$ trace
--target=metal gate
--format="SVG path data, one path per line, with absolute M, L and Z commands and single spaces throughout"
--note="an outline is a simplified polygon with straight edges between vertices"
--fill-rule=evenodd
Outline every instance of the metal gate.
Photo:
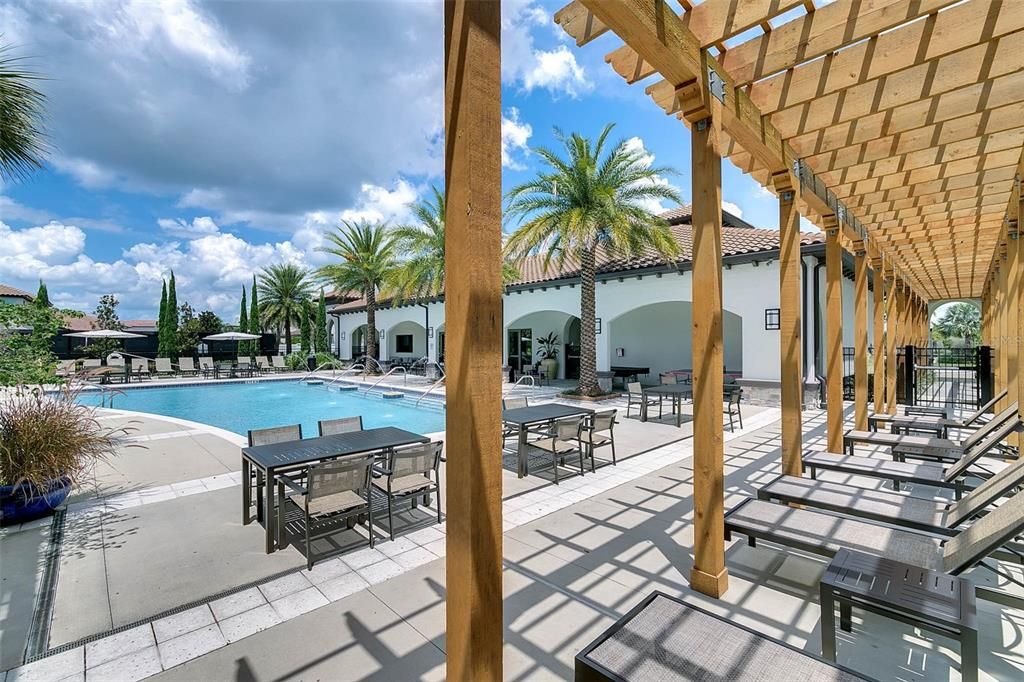
M 898 375 L 897 400 L 904 404 L 930 406 L 947 406 L 974 410 L 992 398 L 993 393 L 992 370 L 992 350 L 989 346 L 956 348 L 922 347 L 907 346 L 898 350 L 897 361 L 899 366 Z

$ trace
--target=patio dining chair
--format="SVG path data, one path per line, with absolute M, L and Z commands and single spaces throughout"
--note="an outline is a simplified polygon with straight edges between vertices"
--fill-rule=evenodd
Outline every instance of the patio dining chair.
M 149 361 L 144 358 L 131 358 L 131 371 L 134 376 L 139 379 L 146 378 L 151 378 L 149 367 Z
M 248 446 L 251 447 L 300 440 L 302 439 L 302 424 L 294 424 L 285 426 L 249 430 L 247 434 Z M 255 491 L 255 496 L 250 499 L 261 500 L 262 487 L 256 483 L 257 477 L 254 469 L 250 476 L 249 484 Z M 266 481 L 265 485 L 273 485 L 272 481 Z M 268 510 L 268 516 L 273 510 Z
M 252 358 L 248 356 L 238 356 L 236 359 L 236 367 L 241 372 L 247 372 L 251 375 L 257 367 L 253 362 Z
M 503 410 L 509 410 L 525 408 L 529 406 L 527 397 L 510 397 L 506 398 L 503 398 L 502 403 Z
M 635 406 L 639 408 L 641 418 L 644 418 L 647 408 L 654 405 L 658 405 L 659 409 L 659 420 L 662 416 L 662 412 L 663 408 L 661 399 L 649 395 L 644 392 L 642 385 L 638 382 L 631 382 L 627 384 L 627 418 L 629 417 L 631 409 Z
M 255 358 L 257 367 L 261 373 L 268 372 L 272 372 L 273 368 L 267 356 L 257 356 Z
M 738 420 L 739 428 L 743 430 L 742 418 L 740 404 L 742 396 L 742 389 L 738 387 L 729 391 L 726 406 L 726 413 L 729 418 L 729 424 L 730 432 L 734 432 L 734 417 Z
M 580 434 L 580 439 L 584 447 L 584 458 L 590 460 L 591 471 L 595 472 L 595 460 L 594 453 L 597 448 L 610 447 L 611 451 L 611 465 L 617 465 L 617 461 L 613 431 L 617 410 L 613 409 L 608 411 L 594 414 L 584 421 Z
M 430 504 L 432 492 L 437 494 L 437 522 L 441 524 L 440 491 L 440 463 L 445 460 L 442 456 L 443 442 L 437 441 L 393 449 L 387 454 L 385 466 L 374 466 L 372 485 L 387 496 L 389 533 L 392 542 L 395 538 L 393 516 L 393 500 L 410 498 L 413 510 L 417 505 L 417 501 L 421 496 L 425 506 Z
M 362 416 L 347 417 L 318 421 L 318 430 L 321 437 L 325 436 L 362 431 L 363 427 Z
M 185 374 L 194 376 L 200 371 L 196 368 L 194 359 L 189 356 L 184 356 L 179 358 L 178 367 L 179 374 Z
M 367 519 L 369 546 L 374 547 L 373 514 L 370 491 L 370 482 L 374 458 L 372 454 L 347 457 L 323 462 L 309 467 L 306 471 L 305 485 L 286 475 L 278 475 L 278 493 L 281 500 L 277 517 L 277 533 L 280 548 L 287 547 L 287 510 L 296 510 L 302 515 L 307 569 L 311 570 L 315 564 L 312 543 L 315 529 L 329 524 L 330 533 L 336 529 L 332 522 L 343 519 L 351 526 L 353 520 Z
M 581 432 L 583 428 L 584 417 L 580 416 L 556 420 L 550 436 L 531 442 L 530 445 L 551 455 L 554 474 L 554 484 L 559 485 L 559 464 L 565 465 L 565 457 L 577 452 L 579 459 L 579 466 L 580 476 L 584 475 L 584 463 L 583 444 L 581 440 Z

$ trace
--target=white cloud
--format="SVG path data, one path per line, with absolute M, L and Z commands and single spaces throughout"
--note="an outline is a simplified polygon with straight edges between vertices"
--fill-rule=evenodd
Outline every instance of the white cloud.
M 51 217 L 49 212 L 25 206 L 7 196 L 0 195 L 0 219 L 15 221 L 25 221 L 38 223 L 47 222 Z
M 551 49 L 539 49 L 535 43 L 534 31 L 536 27 L 549 27 L 553 25 L 547 12 L 528 0 L 505 1 L 502 6 L 502 77 L 504 82 L 518 84 L 529 92 L 537 88 L 547 89 L 553 96 L 567 95 L 574 98 L 591 90 L 593 86 L 583 67 L 578 64 L 574 54 L 564 45 L 558 45 Z
M 508 110 L 508 116 L 502 116 L 501 131 L 501 143 L 502 165 L 513 170 L 521 170 L 525 168 L 524 164 L 515 157 L 521 154 L 529 154 L 528 140 L 532 135 L 532 126 L 525 122 L 520 121 L 518 108 L 513 107 Z
M 743 214 L 743 211 L 741 207 L 734 203 L 729 201 L 722 201 L 722 209 L 730 213 L 738 218 L 742 218 Z
M 205 216 L 194 218 L 191 223 L 183 219 L 174 219 L 162 218 L 157 221 L 159 226 L 165 231 L 173 235 L 189 238 L 219 233 L 219 228 L 212 218 Z
M 118 178 L 115 173 L 88 159 L 56 155 L 50 160 L 58 170 L 70 175 L 82 186 L 90 189 L 109 187 L 113 185 Z
M 639 155 L 639 159 L 641 164 L 648 168 L 652 166 L 655 160 L 655 156 L 646 148 L 642 139 L 635 136 L 625 140 L 625 147 L 628 151 L 633 152 Z M 652 198 L 639 202 L 639 205 L 651 213 L 660 213 L 664 211 L 668 208 L 658 199 Z M 683 194 L 679 189 L 670 183 L 667 178 L 659 175 L 653 176 L 648 184 L 665 186 L 674 188 L 681 195 Z
M 408 221 L 412 215 L 408 207 L 417 200 L 418 194 L 417 189 L 404 179 L 398 179 L 392 190 L 370 183 L 363 183 L 360 189 L 361 194 L 355 206 L 341 211 L 339 218 L 351 221 L 362 220 L 383 222 L 383 221 L 400 223 Z

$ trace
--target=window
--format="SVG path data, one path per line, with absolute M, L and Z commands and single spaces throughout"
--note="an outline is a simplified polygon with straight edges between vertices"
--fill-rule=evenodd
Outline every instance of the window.
M 780 330 L 780 309 L 777 308 L 773 309 L 765 309 L 765 330 Z
M 396 336 L 396 353 L 413 353 L 413 336 L 410 334 L 400 334 Z

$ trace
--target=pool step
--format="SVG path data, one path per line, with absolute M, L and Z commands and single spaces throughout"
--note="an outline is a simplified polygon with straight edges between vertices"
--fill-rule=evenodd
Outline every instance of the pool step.
M 311 379 L 304 382 L 308 385 L 323 385 L 324 381 L 320 379 Z
M 357 385 L 349 384 L 338 384 L 337 387 L 339 391 L 355 391 L 359 388 Z
M 382 391 L 382 397 L 387 400 L 404 398 L 405 394 L 401 392 L 395 391 Z

